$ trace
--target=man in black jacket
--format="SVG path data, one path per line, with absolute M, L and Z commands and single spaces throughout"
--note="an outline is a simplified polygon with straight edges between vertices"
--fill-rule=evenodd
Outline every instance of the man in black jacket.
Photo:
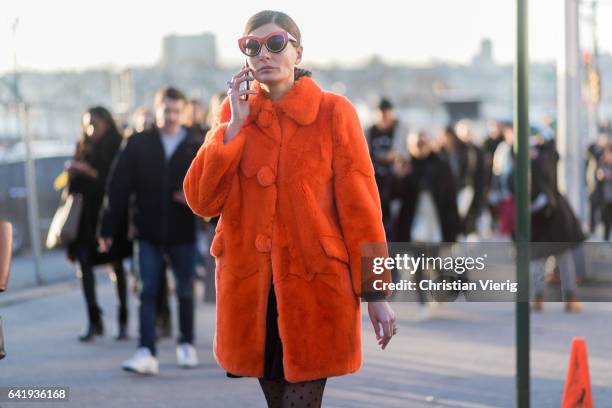
M 157 374 L 159 370 L 155 344 L 156 307 L 161 277 L 164 272 L 165 259 L 169 259 L 177 284 L 180 335 L 177 348 L 177 360 L 181 367 L 192 367 L 197 365 L 197 355 L 193 346 L 194 307 L 192 286 L 195 273 L 196 255 L 196 219 L 186 203 L 182 187 L 184 177 L 202 142 L 202 138 L 181 126 L 181 117 L 185 102 L 185 96 L 175 88 L 165 87 L 158 91 L 155 97 L 155 116 L 156 126 L 128 138 L 114 164 L 109 179 L 99 232 L 101 248 L 108 248 L 120 215 L 126 210 L 130 202 L 130 197 L 134 197 L 135 260 L 142 284 L 140 296 L 140 345 L 135 355 L 123 364 L 123 369 L 143 374 Z

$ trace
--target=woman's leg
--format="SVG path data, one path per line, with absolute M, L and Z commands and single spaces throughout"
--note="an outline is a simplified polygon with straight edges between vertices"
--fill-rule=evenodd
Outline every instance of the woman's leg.
M 532 291 L 532 296 L 533 300 L 531 304 L 532 309 L 538 311 L 543 310 L 543 305 L 544 293 L 546 285 L 545 278 L 545 272 L 546 258 L 538 259 L 534 259 L 529 262 L 529 266 L 530 276 L 531 279 L 530 284 Z
M 295 383 L 286 382 L 283 390 L 282 403 L 282 408 L 317 408 L 321 407 L 322 403 L 323 394 L 327 378 L 322 379 Z
M 267 380 L 260 378 L 259 382 L 265 397 L 269 408 L 282 408 L 283 392 L 284 387 L 286 382 L 282 379 L 271 380 Z
M 269 408 L 320 408 L 322 405 L 323 394 L 327 378 L 316 380 L 293 383 L 288 382 L 283 379 L 271 380 L 260 379 L 259 382 L 264 393 Z
M 612 204 L 610 203 L 609 203 L 604 206 L 603 211 L 602 217 L 604 222 L 604 238 L 605 242 L 610 240 L 610 235 L 612 224 Z
M 114 261 L 112 265 L 115 277 L 117 294 L 119 303 L 118 308 L 118 329 L 117 338 L 118 340 L 127 338 L 128 307 L 127 304 L 127 277 L 121 260 Z
M 169 303 L 169 298 L 167 276 L 167 265 L 165 259 L 162 264 L 162 265 L 160 286 L 156 305 L 157 311 L 156 330 L 159 338 L 168 338 L 172 336 L 171 319 L 171 315 Z
M 564 300 L 566 300 L 570 297 L 574 296 L 576 292 L 576 282 L 575 265 L 574 260 L 571 255 L 571 250 L 566 250 L 561 254 L 557 257 L 560 273 L 562 293 Z
M 78 249 L 77 258 L 77 266 L 81 276 L 82 286 L 88 314 L 88 328 L 84 334 L 78 338 L 82 341 L 88 341 L 92 339 L 94 335 L 100 335 L 103 333 L 103 329 L 101 317 L 101 310 L 98 305 L 96 295 L 94 269 L 90 252 L 88 248 L 83 247 Z

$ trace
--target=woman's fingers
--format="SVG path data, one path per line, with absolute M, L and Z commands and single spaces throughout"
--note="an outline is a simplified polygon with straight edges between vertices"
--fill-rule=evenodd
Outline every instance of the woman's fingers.
M 380 326 L 378 321 L 371 313 L 370 315 L 370 319 L 373 326 L 374 331 L 376 336 L 377 341 L 378 340 L 382 337 L 380 333 Z
M 392 316 L 385 320 L 380 323 L 382 327 L 383 331 L 383 336 L 379 339 L 379 343 L 383 350 L 387 346 L 391 339 L 396 333 L 397 331 L 395 323 L 395 318 L 396 317 Z
M 232 75 L 231 84 L 233 85 L 230 87 L 236 90 L 240 83 L 248 80 L 250 81 L 254 80 L 254 78 L 251 72 L 251 68 L 243 68 L 239 73 L 233 76 Z
M 245 89 L 247 90 L 241 90 L 236 93 L 236 95 L 241 96 L 241 95 L 250 94 L 257 94 L 257 91 L 251 90 Z

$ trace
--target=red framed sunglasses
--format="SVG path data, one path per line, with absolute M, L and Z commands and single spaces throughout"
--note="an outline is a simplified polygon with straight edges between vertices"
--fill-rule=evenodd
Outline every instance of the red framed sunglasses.
M 238 40 L 238 44 L 242 53 L 249 57 L 254 57 L 259 55 L 263 44 L 271 53 L 279 53 L 283 51 L 289 41 L 291 41 L 298 45 L 298 42 L 292 35 L 285 31 L 275 31 L 263 37 L 254 36 L 252 35 L 243 37 Z

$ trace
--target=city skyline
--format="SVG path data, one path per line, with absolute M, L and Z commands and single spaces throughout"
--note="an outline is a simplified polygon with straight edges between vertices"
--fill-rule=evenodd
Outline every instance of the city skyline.
M 99 68 L 154 65 L 160 61 L 162 38 L 172 34 L 186 35 L 209 32 L 215 35 L 219 63 L 226 66 L 239 63 L 242 57 L 235 43 L 248 17 L 262 9 L 280 9 L 292 16 L 301 28 L 305 50 L 304 65 L 346 65 L 357 64 L 377 55 L 387 62 L 421 65 L 437 62 L 467 64 L 478 51 L 482 39 L 489 38 L 493 44 L 493 56 L 497 63 L 511 63 L 514 55 L 514 1 L 469 0 L 459 3 L 446 0 L 433 0 L 427 3 L 410 1 L 399 6 L 390 1 L 377 1 L 378 7 L 349 7 L 340 3 L 313 2 L 289 5 L 279 1 L 263 2 L 255 7 L 249 2 L 215 4 L 214 9 L 184 0 L 174 1 L 169 12 L 168 6 L 143 8 L 142 3 L 111 1 L 93 6 L 72 0 L 59 0 L 53 3 L 36 0 L 26 0 L 4 5 L 5 11 L 0 19 L 0 49 L 4 50 L 0 65 L 0 74 L 12 71 L 15 42 L 10 28 L 18 17 L 17 42 L 18 68 L 40 70 L 79 70 Z M 530 3 L 530 52 L 533 62 L 554 61 L 562 46 L 563 2 L 552 0 L 538 0 Z M 612 53 L 612 5 L 603 4 L 598 15 L 598 39 L 600 52 Z M 590 29 L 585 23 L 582 43 L 590 47 Z M 587 17 L 583 16 L 580 22 L 587 22 Z M 82 18 L 74 18 L 80 11 Z M 177 18 L 168 18 L 176 13 Z

